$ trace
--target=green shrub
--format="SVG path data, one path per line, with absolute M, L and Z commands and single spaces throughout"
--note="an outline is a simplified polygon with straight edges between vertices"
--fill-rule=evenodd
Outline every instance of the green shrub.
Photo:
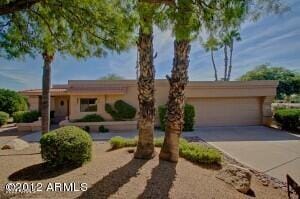
M 179 152 L 180 156 L 192 162 L 202 164 L 219 164 L 221 161 L 221 156 L 220 152 L 213 148 L 210 148 L 206 146 L 200 144 L 192 143 L 180 143 Z
M 185 104 L 184 109 L 184 124 L 183 131 L 193 131 L 195 114 L 195 110 L 194 106 L 193 106 L 189 104 Z M 160 126 L 161 130 L 165 130 L 165 124 L 166 120 L 167 108 L 165 105 L 160 105 L 158 108 L 159 118 L 160 122 Z
M 274 117 L 277 122 L 281 125 L 282 129 L 291 130 L 297 130 L 297 126 L 298 128 L 300 125 L 300 109 L 280 109 L 276 110 Z
M 10 115 L 18 111 L 27 111 L 28 109 L 28 107 L 27 98 L 24 97 L 18 93 L 14 91 L 6 89 L 0 89 L 0 111 L 2 111 L 7 113 Z
M 31 123 L 37 121 L 40 116 L 40 113 L 37 111 L 19 111 L 12 114 L 13 118 L 13 119 L 15 123 Z
M 160 105 L 158 108 L 159 119 L 160 123 L 160 129 L 164 131 L 165 129 L 166 117 L 167 111 L 167 107 L 164 105 Z
M 185 104 L 184 109 L 184 126 L 183 131 L 193 131 L 195 114 L 195 110 L 194 106 L 193 106 L 189 104 Z
M 117 149 L 127 147 L 133 147 L 137 145 L 137 140 L 136 138 L 128 139 L 130 138 L 125 138 L 118 136 L 111 138 L 109 142 L 111 146 L 112 149 Z
M 58 166 L 81 165 L 87 161 L 91 160 L 92 140 L 89 134 L 81 129 L 77 127 L 73 126 L 66 126 L 68 127 L 63 127 L 50 132 L 43 135 L 40 141 L 42 158 L 46 161 L 53 166 Z
M 77 122 L 103 122 L 104 120 L 104 118 L 97 114 L 88 114 L 90 115 L 86 115 L 82 118 L 75 121 Z
M 194 143 L 190 143 L 186 140 L 182 138 L 180 138 L 179 145 L 179 155 L 184 158 L 192 162 L 200 164 L 220 164 L 222 159 L 222 155 L 221 154 L 218 150 L 199 144 Z M 137 138 L 131 138 L 131 139 L 118 136 L 116 137 L 111 138 L 109 142 L 111 146 L 111 149 L 118 149 L 126 147 L 133 147 L 137 146 Z M 164 138 L 163 137 L 159 137 L 154 139 L 154 143 L 155 147 L 162 147 Z
M 7 123 L 9 119 L 9 114 L 5 112 L 0 111 L 0 127 L 5 124 L 7 124 Z
M 135 118 L 136 113 L 136 109 L 134 107 L 127 103 L 122 100 L 119 100 L 114 103 L 114 106 L 113 106 L 109 104 L 105 104 L 105 111 L 109 114 L 110 114 L 112 118 L 116 121 L 125 120 L 129 120 Z
M 82 131 L 83 130 L 87 132 L 90 132 L 90 127 L 89 126 L 86 126 L 82 127 Z
M 122 120 L 119 115 L 114 109 L 113 106 L 107 103 L 105 105 L 105 111 L 109 114 L 110 114 L 113 119 L 113 120 L 118 121 Z
M 104 133 L 109 132 L 109 129 L 106 128 L 102 125 L 100 125 L 99 128 L 99 132 Z

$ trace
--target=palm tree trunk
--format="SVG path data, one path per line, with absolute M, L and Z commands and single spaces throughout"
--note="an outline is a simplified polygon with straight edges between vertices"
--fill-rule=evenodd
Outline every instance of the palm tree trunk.
M 218 81 L 218 77 L 216 65 L 215 64 L 213 51 L 211 49 L 211 58 L 214 70 L 215 80 L 216 81 Z
M 229 65 L 229 69 L 228 73 L 227 80 L 230 81 L 232 68 L 232 62 L 233 48 L 233 42 L 232 40 L 230 47 L 230 52 Z
M 43 55 L 44 65 L 43 69 L 42 92 L 42 107 L 41 111 L 42 117 L 42 132 L 43 134 L 49 132 L 50 128 L 50 101 L 51 95 L 50 97 L 51 78 L 51 64 L 53 60 L 54 56 L 54 55 L 47 53 L 49 52 L 44 52 Z
M 154 93 L 155 89 L 154 87 L 155 75 L 155 71 L 153 61 L 153 35 L 152 24 L 150 32 L 144 33 L 142 28 L 140 28 L 138 44 L 139 62 L 139 67 L 138 90 L 139 112 L 139 119 L 138 124 L 139 132 L 139 136 L 135 158 L 146 159 L 151 159 L 154 155 L 154 130 L 155 102 Z
M 224 62 L 225 66 L 224 71 L 224 81 L 227 81 L 227 76 L 228 62 L 227 46 L 225 43 L 224 48 Z
M 184 89 L 187 84 L 188 80 L 188 76 L 189 56 L 191 46 L 189 41 L 185 40 L 179 41 L 174 41 L 174 55 L 172 73 L 171 78 L 167 76 L 170 86 L 168 101 L 167 106 L 167 115 L 165 135 L 164 142 L 160 154 L 161 159 L 174 162 L 178 162 L 179 152 L 179 140 L 183 127 L 184 119 L 183 121 L 184 113 Z

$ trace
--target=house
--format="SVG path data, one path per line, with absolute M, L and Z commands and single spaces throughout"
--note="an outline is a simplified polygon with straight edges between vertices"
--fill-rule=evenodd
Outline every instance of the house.
M 276 94 L 277 81 L 254 81 L 242 82 L 238 81 L 226 82 L 214 82 L 190 81 L 185 91 L 186 103 L 194 105 L 196 111 L 195 126 L 229 126 L 258 125 L 266 125 L 270 124 L 272 117 L 271 104 Z M 78 119 L 88 114 L 97 113 L 107 120 L 112 120 L 111 116 L 105 112 L 105 104 L 108 103 L 112 104 L 117 100 L 121 99 L 130 104 L 138 109 L 137 90 L 137 84 L 136 80 L 71 80 L 65 85 L 54 85 L 51 89 L 51 109 L 53 116 L 57 122 L 63 120 L 67 117 L 71 120 Z M 168 98 L 169 85 L 166 80 L 156 80 L 155 86 L 156 107 L 166 103 Z M 28 97 L 31 110 L 40 110 L 41 104 L 41 89 L 27 90 L 21 91 L 21 94 Z M 158 118 L 155 123 L 158 125 Z

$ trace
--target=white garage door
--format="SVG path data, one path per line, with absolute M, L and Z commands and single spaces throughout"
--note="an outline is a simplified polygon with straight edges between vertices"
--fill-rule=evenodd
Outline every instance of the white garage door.
M 192 98 L 187 100 L 187 102 L 195 106 L 196 113 L 195 122 L 196 126 L 229 126 L 256 125 L 260 125 L 262 121 L 261 102 L 260 98 Z

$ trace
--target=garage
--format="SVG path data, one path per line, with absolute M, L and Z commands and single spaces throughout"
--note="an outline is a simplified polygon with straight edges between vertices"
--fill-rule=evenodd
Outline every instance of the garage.
M 261 98 L 257 97 L 247 97 L 243 98 L 188 98 L 187 103 L 194 105 L 196 113 L 195 122 L 195 126 L 234 126 L 257 125 L 262 125 L 262 102 Z

